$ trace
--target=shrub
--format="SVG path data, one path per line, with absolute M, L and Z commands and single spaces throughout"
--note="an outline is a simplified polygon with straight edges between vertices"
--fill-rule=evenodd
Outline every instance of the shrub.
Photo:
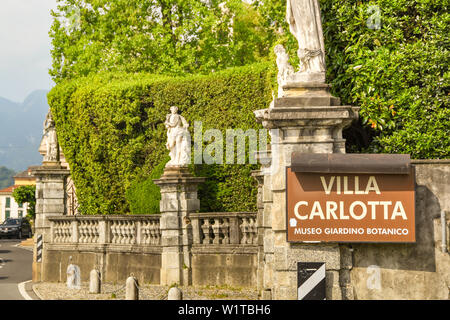
M 81 212 L 85 214 L 142 213 L 155 209 L 157 198 L 150 196 L 145 203 L 131 204 L 132 202 L 145 200 L 145 192 L 155 191 L 151 181 L 158 173 L 168 153 L 165 147 L 166 135 L 164 121 L 171 105 L 177 105 L 181 113 L 190 123 L 190 130 L 193 137 L 193 121 L 203 121 L 203 130 L 210 128 L 220 128 L 224 135 L 227 128 L 262 128 L 255 121 L 253 110 L 267 108 L 271 99 L 270 80 L 271 76 L 267 64 L 257 64 L 245 67 L 235 68 L 205 76 L 196 75 L 187 77 L 171 78 L 147 74 L 103 73 L 60 83 L 49 92 L 48 98 L 56 124 L 58 137 L 71 169 L 71 173 L 75 183 Z M 208 182 L 198 190 L 203 211 L 256 211 L 256 193 L 255 182 L 249 173 L 256 165 L 201 165 L 195 168 L 195 175 L 208 177 Z
M 132 214 L 143 214 L 160 213 L 160 203 L 161 197 L 160 188 L 154 184 L 153 179 L 157 179 L 161 177 L 166 163 L 170 160 L 170 157 L 164 157 L 162 162 L 155 166 L 148 177 L 142 181 L 137 180 L 132 182 L 129 189 L 126 192 L 126 199 Z
M 409 153 L 414 158 L 450 158 L 450 137 L 449 80 L 448 63 L 450 59 L 449 48 L 449 20 L 448 1 L 412 0 L 384 0 L 357 2 L 341 0 L 321 0 L 327 55 L 328 80 L 333 86 L 334 94 L 342 99 L 343 103 L 361 106 L 360 123 L 353 126 L 346 134 L 348 151 L 376 153 Z M 379 10 L 380 24 L 376 27 L 376 10 Z

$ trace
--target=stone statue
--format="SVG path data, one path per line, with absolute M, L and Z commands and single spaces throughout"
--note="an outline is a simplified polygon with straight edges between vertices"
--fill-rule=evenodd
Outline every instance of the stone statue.
M 325 82 L 325 73 L 326 69 L 325 60 L 325 51 L 322 27 L 320 9 L 318 0 L 287 0 L 287 13 L 286 17 L 291 32 L 297 40 L 299 45 L 298 54 L 300 61 L 300 69 L 295 75 L 295 81 L 300 82 Z
M 46 142 L 46 152 L 44 156 L 44 161 L 48 161 L 53 162 L 59 161 L 59 148 L 54 120 L 53 119 L 51 111 L 49 110 L 45 119 L 43 127 L 44 127 L 43 132 L 44 137 Z
M 289 63 L 289 56 L 286 52 L 285 48 L 280 44 L 279 44 L 275 46 L 274 51 L 277 57 L 276 61 L 278 69 L 278 71 L 277 80 L 279 85 L 278 88 L 278 97 L 282 97 L 284 92 L 282 86 L 288 80 L 289 80 L 294 73 L 294 69 Z
M 178 109 L 175 105 L 170 108 L 171 113 L 166 116 L 165 125 L 167 129 L 167 140 L 166 147 L 170 152 L 170 156 L 171 160 L 165 166 L 187 166 L 190 162 L 190 141 L 191 143 L 190 135 L 188 129 L 189 125 L 184 117 L 177 113 Z

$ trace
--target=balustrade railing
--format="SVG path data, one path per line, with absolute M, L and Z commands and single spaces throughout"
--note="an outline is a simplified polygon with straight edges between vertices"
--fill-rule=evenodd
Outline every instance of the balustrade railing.
M 234 213 L 227 212 L 223 213 L 196 213 L 189 216 L 192 222 L 193 232 L 193 244 L 238 244 L 257 245 L 257 232 L 256 213 L 250 212 L 238 212 Z
M 53 216 L 48 218 L 51 223 L 51 242 L 55 244 L 73 243 L 86 244 L 138 245 L 161 245 L 160 215 L 125 215 L 123 216 Z M 189 215 L 192 226 L 192 244 L 213 245 L 257 245 L 257 214 L 252 212 L 227 212 L 223 213 L 193 213 Z
M 161 240 L 161 234 L 159 226 L 160 215 L 128 215 L 126 216 L 53 216 L 48 218 L 51 223 L 51 242 L 57 244 L 62 243 L 99 244 L 108 244 L 131 245 L 135 244 L 150 245 L 159 245 Z
M 56 220 L 58 221 L 54 221 L 52 225 L 52 229 L 53 241 L 59 243 L 68 243 L 72 242 L 72 235 L 73 229 L 71 223 L 71 221 L 65 220 Z

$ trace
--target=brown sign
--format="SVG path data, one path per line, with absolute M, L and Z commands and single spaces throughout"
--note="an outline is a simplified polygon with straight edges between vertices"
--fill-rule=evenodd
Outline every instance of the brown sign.
M 401 242 L 415 242 L 415 215 L 414 174 L 358 174 L 293 172 L 291 168 L 287 168 L 287 240 L 291 242 L 386 242 L 390 243 Z

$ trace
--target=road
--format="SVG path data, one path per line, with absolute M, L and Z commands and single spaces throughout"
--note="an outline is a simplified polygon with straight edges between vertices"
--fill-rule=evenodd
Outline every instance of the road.
M 0 242 L 0 300 L 24 300 L 24 297 L 19 293 L 18 284 L 25 281 L 31 280 L 32 276 L 32 252 L 16 246 L 21 242 L 16 239 L 9 240 L 1 239 Z

